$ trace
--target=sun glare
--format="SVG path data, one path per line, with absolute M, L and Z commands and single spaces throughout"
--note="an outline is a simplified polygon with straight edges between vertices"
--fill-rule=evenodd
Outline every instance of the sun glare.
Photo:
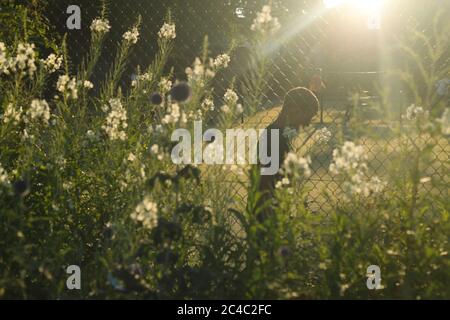
M 372 14 L 376 13 L 380 11 L 383 5 L 383 0 L 323 0 L 324 5 L 329 9 L 344 5 L 348 5 L 353 8 L 361 11 L 367 14 Z

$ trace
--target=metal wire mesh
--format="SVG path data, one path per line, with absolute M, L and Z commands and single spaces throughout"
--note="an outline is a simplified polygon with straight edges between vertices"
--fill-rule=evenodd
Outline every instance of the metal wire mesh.
M 307 1 L 281 0 L 272 2 L 274 15 L 278 17 L 284 28 L 280 34 L 289 35 L 274 41 L 270 59 L 271 66 L 262 104 L 256 114 L 248 115 L 244 120 L 245 126 L 253 128 L 265 128 L 277 117 L 277 108 L 281 103 L 286 92 L 297 86 L 307 86 L 315 67 L 325 67 L 323 76 L 330 89 L 326 91 L 322 99 L 324 111 L 322 124 L 319 119 L 314 119 L 313 128 L 320 128 L 324 126 L 336 131 L 343 130 L 344 134 L 355 119 L 375 130 L 385 131 L 382 123 L 366 120 L 358 120 L 357 115 L 349 115 L 349 105 L 354 104 L 347 99 L 350 88 L 370 98 L 373 80 L 380 75 L 371 73 L 366 70 L 350 73 L 339 67 L 339 61 L 334 61 L 335 65 L 321 66 L 322 57 L 321 45 L 333 28 L 324 17 L 316 16 L 315 7 L 319 1 Z M 116 45 L 122 35 L 134 22 L 138 15 L 142 15 L 141 39 L 130 58 L 131 62 L 124 80 L 124 86 L 129 85 L 129 78 L 137 66 L 146 66 L 151 62 L 157 49 L 156 34 L 170 9 L 177 26 L 176 49 L 168 64 L 173 69 L 175 78 L 181 79 L 185 76 L 184 71 L 201 52 L 204 35 L 208 35 L 210 43 L 210 50 L 213 55 L 221 53 L 228 49 L 233 39 L 238 39 L 245 48 L 245 38 L 250 33 L 249 26 L 256 13 L 267 2 L 263 0 L 186 0 L 182 1 L 172 0 L 158 1 L 150 0 L 138 1 L 110 1 L 108 6 L 109 18 L 112 28 L 94 77 L 103 77 L 114 58 Z M 89 39 L 89 23 L 99 14 L 102 2 L 81 0 L 75 1 L 60 0 L 52 2 L 48 7 L 47 16 L 58 32 L 67 34 L 68 47 L 75 66 L 80 62 L 83 50 L 87 47 Z M 337 197 L 343 191 L 339 182 L 327 172 L 332 159 L 332 149 L 338 145 L 337 139 L 332 139 L 313 156 L 313 174 L 308 182 L 312 190 L 308 202 L 312 210 L 319 212 L 326 212 L 327 200 L 320 194 L 323 190 Z M 371 169 L 381 176 L 386 173 L 390 157 L 396 153 L 396 143 L 389 133 L 376 139 L 359 137 L 369 155 Z M 234 56 L 232 66 L 215 81 L 216 93 L 218 100 L 232 80 L 238 81 L 242 75 L 241 52 L 237 51 Z M 66 10 L 70 4 L 78 4 L 82 11 L 82 29 L 69 31 L 65 27 L 67 17 Z M 235 180 L 232 176 L 228 185 L 239 197 L 244 198 L 246 194 Z M 443 142 L 439 149 L 434 151 L 437 158 L 444 157 L 448 161 L 449 147 L 447 142 Z M 370 104 L 360 97 L 357 107 L 359 111 L 370 113 Z M 301 152 L 307 155 L 313 146 L 306 146 Z M 427 192 L 449 192 L 446 190 L 436 190 L 426 189 Z M 440 174 L 439 168 L 429 174 Z M 349 138 L 353 138 L 349 132 Z

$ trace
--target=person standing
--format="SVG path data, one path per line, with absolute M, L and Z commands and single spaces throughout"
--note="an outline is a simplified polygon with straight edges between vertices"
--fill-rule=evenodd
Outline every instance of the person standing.
M 317 98 L 308 88 L 298 87 L 291 90 L 286 94 L 281 111 L 277 119 L 266 128 L 269 132 L 274 129 L 284 133 L 285 128 L 297 129 L 301 129 L 310 125 L 312 120 L 318 112 L 319 108 L 319 102 Z M 260 207 L 267 203 L 272 203 L 274 196 L 274 191 L 276 188 L 276 183 L 283 178 L 279 173 L 272 175 L 261 175 L 258 188 L 261 193 L 261 197 L 259 201 Z M 277 152 L 279 157 L 279 164 L 283 164 L 288 153 L 292 151 L 292 146 L 290 145 L 289 138 L 283 135 L 280 135 L 276 151 L 272 150 L 271 136 L 269 133 L 268 137 L 266 154 L 272 157 L 274 152 Z M 268 216 L 273 213 L 273 209 L 269 208 L 260 212 L 259 220 L 262 221 Z M 256 168 L 260 169 L 268 166 L 259 164 Z

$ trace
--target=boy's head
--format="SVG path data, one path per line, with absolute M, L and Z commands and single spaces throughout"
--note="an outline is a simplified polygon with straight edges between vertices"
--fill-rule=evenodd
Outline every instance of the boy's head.
M 319 102 L 317 98 L 314 93 L 307 89 L 302 87 L 298 87 L 291 90 L 287 93 L 284 102 L 278 121 L 285 127 L 290 127 L 297 128 L 301 126 L 305 126 L 309 125 L 313 117 L 318 113 L 319 107 Z

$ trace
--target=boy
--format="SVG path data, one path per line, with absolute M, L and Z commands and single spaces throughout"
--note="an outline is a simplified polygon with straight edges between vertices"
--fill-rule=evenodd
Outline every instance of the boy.
M 281 112 L 278 117 L 267 129 L 269 133 L 273 129 L 278 129 L 280 133 L 279 150 L 279 163 L 282 164 L 290 150 L 290 146 L 288 138 L 283 136 L 284 129 L 289 128 L 300 128 L 310 125 L 312 118 L 317 115 L 319 108 L 319 101 L 312 91 L 302 87 L 298 87 L 289 91 L 285 97 Z M 280 174 L 269 176 L 261 175 L 259 186 L 259 191 L 263 194 L 262 199 L 262 203 L 269 201 L 273 198 L 273 190 L 275 189 L 275 185 L 281 178 Z M 270 134 L 268 134 L 267 149 L 268 147 L 267 154 L 271 156 L 272 152 L 271 147 Z

